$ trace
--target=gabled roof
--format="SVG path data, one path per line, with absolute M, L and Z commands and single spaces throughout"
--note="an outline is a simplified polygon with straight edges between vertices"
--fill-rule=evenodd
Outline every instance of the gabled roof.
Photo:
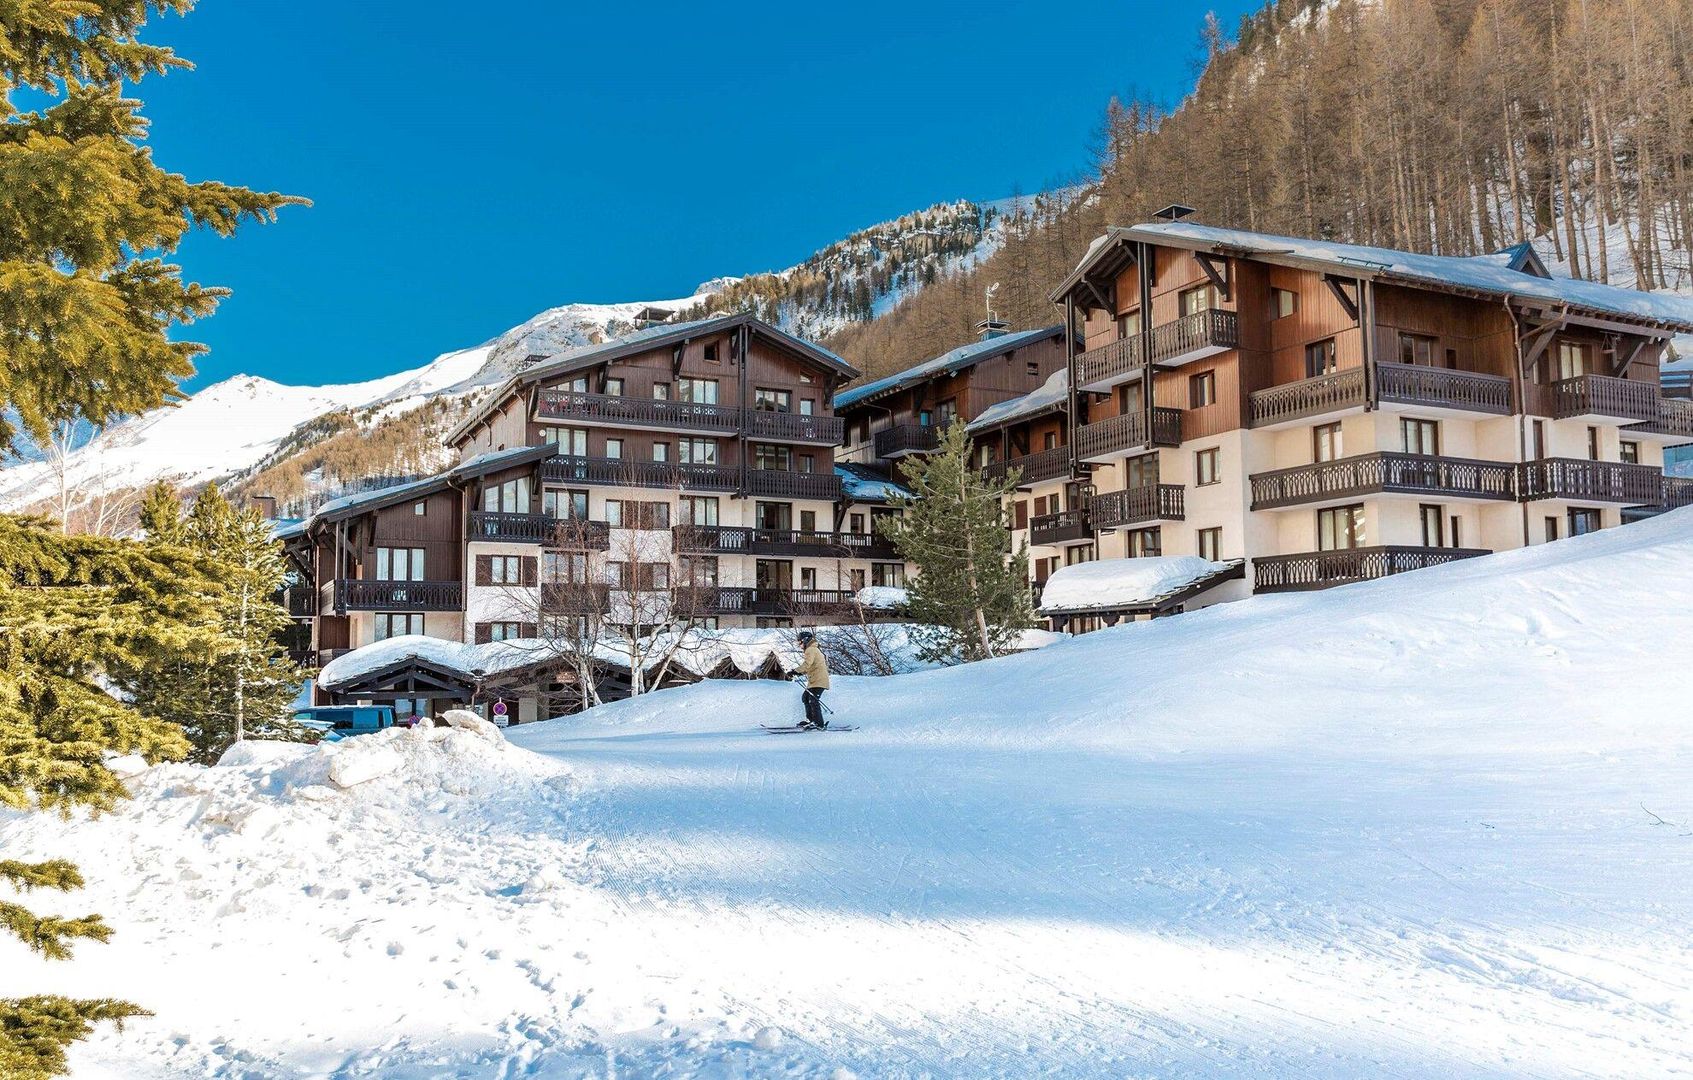
M 951 374 L 1032 343 L 1062 336 L 1064 329 L 1061 324 L 1044 328 L 1001 335 L 961 346 L 895 374 L 839 392 L 835 395 L 834 406 L 837 411 L 872 400 L 917 384 L 942 374 Z
M 302 530 L 317 524 L 347 518 L 402 502 L 411 500 L 438 490 L 445 490 L 449 485 L 448 473 L 437 475 L 392 486 L 344 496 L 324 503 L 303 523 Z
M 966 430 L 973 434 L 1029 419 L 1065 408 L 1068 401 L 1068 370 L 1060 369 L 1052 374 L 1041 386 L 1028 394 L 996 404 L 985 410 L 967 425 Z
M 1050 296 L 1059 301 L 1089 275 L 1120 254 L 1124 244 L 1137 241 L 1254 258 L 1271 263 L 1420 288 L 1531 301 L 1569 309 L 1572 315 L 1625 321 L 1671 332 L 1693 332 L 1693 300 L 1667 292 L 1644 292 L 1594 282 L 1550 276 L 1533 251 L 1524 252 L 1521 245 L 1481 257 L 1428 255 L 1384 248 L 1281 236 L 1181 222 L 1114 227 L 1095 241 L 1080 264 Z
M 733 313 L 704 319 L 653 326 L 624 335 L 605 343 L 574 348 L 524 368 L 505 381 L 447 435 L 445 441 L 451 445 L 482 421 L 488 414 L 508 400 L 514 390 L 587 369 L 656 348 L 678 344 L 745 326 L 753 333 L 775 342 L 817 365 L 846 379 L 857 378 L 860 372 L 834 353 L 815 344 L 790 334 L 749 314 Z

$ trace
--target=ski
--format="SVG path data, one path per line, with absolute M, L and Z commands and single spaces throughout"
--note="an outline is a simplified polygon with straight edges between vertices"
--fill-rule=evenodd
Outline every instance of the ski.
M 830 724 L 820 729 L 805 728 L 797 725 L 777 726 L 761 725 L 761 730 L 773 734 L 781 734 L 802 733 L 811 731 L 830 732 L 846 732 L 858 730 L 857 725 L 844 725 Z

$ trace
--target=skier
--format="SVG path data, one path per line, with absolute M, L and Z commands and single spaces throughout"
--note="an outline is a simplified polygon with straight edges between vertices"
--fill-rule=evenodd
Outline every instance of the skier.
M 799 726 L 808 730 L 820 730 L 827 726 L 822 714 L 821 697 L 830 685 L 827 661 L 816 644 L 815 633 L 806 629 L 797 635 L 797 640 L 803 650 L 803 657 L 798 672 L 806 677 L 806 687 L 803 693 L 803 698 L 806 720 Z

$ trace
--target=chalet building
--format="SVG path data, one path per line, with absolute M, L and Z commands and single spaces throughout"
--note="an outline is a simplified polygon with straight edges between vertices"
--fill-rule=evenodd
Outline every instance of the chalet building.
M 1664 447 L 1693 442 L 1693 403 L 1661 392 L 1658 365 L 1672 335 L 1693 331 L 1693 302 L 1551 276 L 1526 244 L 1484 257 L 1443 257 L 1266 235 L 1171 221 L 1109 230 L 1051 295 L 1084 334 L 1061 370 L 1025 398 L 984 410 L 970 425 L 984 469 L 1022 472 L 1010 515 L 1018 539 L 1028 540 L 1036 582 L 1071 563 L 1148 555 L 1196 555 L 1223 566 L 1239 561 L 1251 568 L 1186 601 L 1189 607 L 1257 592 L 1322 588 L 1615 526 L 1630 512 L 1693 502 L 1693 482 L 1663 475 Z
M 839 460 L 895 470 L 900 460 L 935 449 L 939 432 L 957 419 L 970 422 L 987 410 L 1030 393 L 1055 372 L 1064 370 L 1068 353 L 1063 326 L 1013 333 L 1005 332 L 1003 324 L 991 321 L 979 325 L 983 338 L 924 361 L 899 373 L 841 391 L 834 405 L 846 428 Z
M 383 639 L 415 634 L 465 643 L 570 637 L 588 622 L 639 636 L 682 625 L 703 630 L 807 625 L 859 618 L 856 594 L 869 585 L 903 585 L 908 570 L 875 524 L 902 490 L 871 464 L 835 465 L 844 425 L 835 412 L 835 390 L 858 373 L 835 355 L 743 314 L 691 322 L 659 323 L 609 343 L 526 364 L 447 435 L 459 463 L 439 476 L 333 501 L 282 534 L 301 583 L 289 593 L 291 609 L 313 625 L 312 646 L 317 663 Z M 410 700 L 400 682 L 422 677 L 413 667 L 391 673 L 394 686 L 374 687 L 361 675 L 359 700 Z M 430 699 L 432 712 L 466 700 L 461 687 L 447 686 Z M 522 694 L 522 718 L 538 714 L 537 694 Z

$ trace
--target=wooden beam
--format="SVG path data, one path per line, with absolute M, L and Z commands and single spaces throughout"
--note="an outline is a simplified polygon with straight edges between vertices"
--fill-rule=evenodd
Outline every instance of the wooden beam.
M 1522 345 L 1526 347 L 1522 359 L 1522 367 L 1526 378 L 1537 381 L 1538 367 L 1539 362 L 1559 330 L 1566 325 L 1567 319 L 1560 316 L 1532 329 L 1522 338 Z
M 1223 259 L 1220 270 L 1215 261 L 1216 257 L 1208 253 L 1194 252 L 1194 258 L 1224 300 L 1231 300 L 1230 265 L 1227 259 Z
M 1650 339 L 1642 337 L 1637 340 L 1632 350 L 1613 367 L 1611 374 L 1615 377 L 1621 377 L 1637 358 Z M 1619 348 L 1616 352 L 1621 353 Z
M 1080 288 L 1092 296 L 1094 302 L 1091 306 L 1098 310 L 1104 310 L 1114 316 L 1116 313 L 1112 304 L 1096 284 L 1085 277 L 1080 284 Z
M 1324 274 L 1323 281 L 1346 312 L 1349 318 L 1356 322 L 1359 318 L 1360 308 L 1356 294 L 1357 283 L 1348 279 L 1338 278 L 1331 274 Z M 1350 296 L 1345 290 L 1345 285 L 1351 285 L 1355 291 Z

